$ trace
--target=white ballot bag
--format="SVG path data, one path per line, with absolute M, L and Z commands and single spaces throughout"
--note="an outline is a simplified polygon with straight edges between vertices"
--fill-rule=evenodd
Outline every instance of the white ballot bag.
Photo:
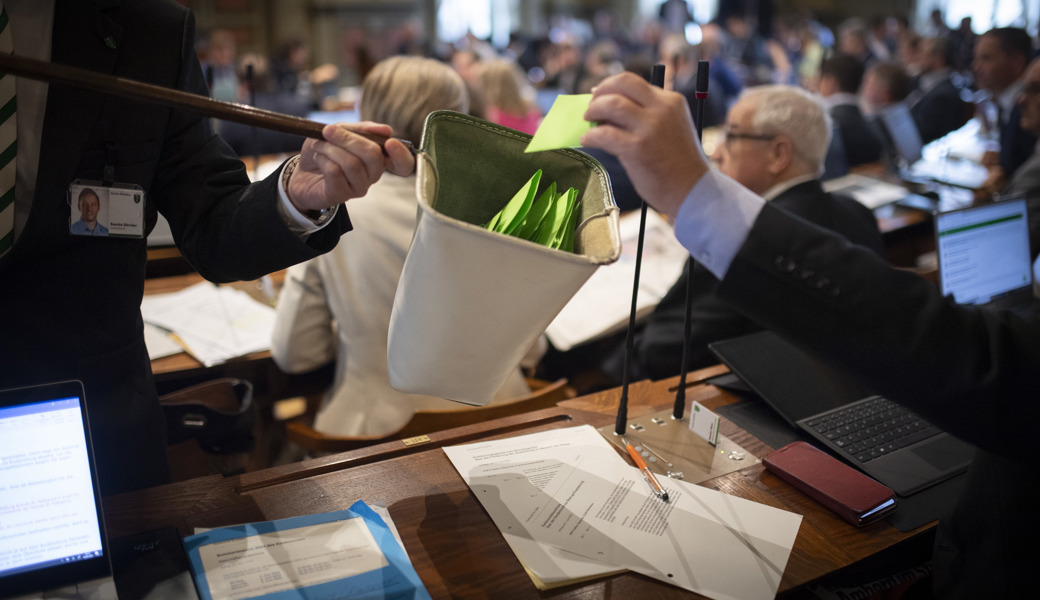
M 457 112 L 439 111 L 428 116 L 417 161 L 418 220 L 397 289 L 389 328 L 388 359 L 390 383 L 398 391 L 436 396 L 474 405 L 487 405 L 532 344 L 599 265 L 615 262 L 621 254 L 617 212 L 607 174 L 600 163 L 580 151 L 568 149 L 524 154 L 529 135 Z M 557 182 L 557 190 L 578 189 L 580 204 L 573 254 L 488 230 L 483 227 L 540 168 L 543 182 Z

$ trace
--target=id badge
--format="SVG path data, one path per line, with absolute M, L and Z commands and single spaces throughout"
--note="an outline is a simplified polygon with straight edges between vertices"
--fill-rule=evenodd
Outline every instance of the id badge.
M 115 183 L 108 185 L 96 181 L 76 180 L 68 187 L 68 200 L 70 207 L 69 231 L 71 235 L 128 238 L 144 238 L 144 219 L 145 193 L 141 187 L 135 184 Z

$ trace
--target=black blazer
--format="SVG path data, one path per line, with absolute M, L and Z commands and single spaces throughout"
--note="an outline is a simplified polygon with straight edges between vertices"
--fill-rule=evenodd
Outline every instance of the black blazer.
M 882 141 L 867 122 L 859 108 L 850 104 L 842 104 L 831 107 L 830 114 L 835 126 L 840 132 L 844 144 L 847 163 L 850 168 L 858 165 L 877 162 L 882 159 L 883 145 Z
M 1035 445 L 1040 433 L 1040 312 L 1018 313 L 960 306 L 942 297 L 933 285 L 915 274 L 890 268 L 879 256 L 767 204 L 718 289 L 718 297 L 821 360 L 841 364 L 878 392 L 915 410 L 953 434 L 979 447 L 952 517 L 941 519 L 936 541 L 933 566 L 938 595 L 944 598 L 1023 598 L 1035 593 L 1035 569 L 1040 557 L 1040 522 L 1036 509 L 1040 496 L 1040 471 L 1034 462 Z
M 1000 129 L 1000 163 L 1009 179 L 1013 176 L 1014 172 L 1032 155 L 1038 141 L 1037 136 L 1021 128 L 1020 124 L 1021 110 L 1017 103 L 1016 103 L 1006 123 Z
M 926 144 L 947 134 L 963 126 L 970 118 L 970 114 L 960 96 L 960 91 L 949 78 L 943 80 L 912 102 L 910 112 L 917 127 L 922 143 Z
M 139 184 L 146 192 L 145 219 L 150 232 L 160 211 L 168 219 L 180 250 L 200 273 L 214 281 L 252 279 L 330 250 L 350 224 L 345 215 L 304 242 L 289 232 L 277 212 L 276 176 L 250 186 L 243 166 L 222 140 L 212 134 L 208 119 L 134 101 L 51 85 L 48 90 L 35 195 L 25 229 L 0 264 L 0 314 L 7 315 L 0 331 L 0 387 L 76 378 L 84 381 L 103 493 L 111 493 L 159 483 L 166 479 L 165 432 L 144 344 L 140 311 L 146 259 L 145 239 L 85 238 L 69 235 L 70 206 L 65 193 L 73 179 L 100 180 L 106 163 L 114 167 L 114 181 Z M 186 9 L 169 0 L 55 1 L 52 61 L 205 95 L 206 88 L 194 49 L 194 19 Z
M 693 267 L 693 296 L 691 318 L 691 339 L 686 362 L 690 369 L 713 365 L 719 362 L 707 347 L 708 343 L 760 330 L 760 325 L 717 297 L 718 280 L 704 267 L 691 259 L 683 273 L 637 332 L 634 341 L 634 353 L 630 365 L 631 380 L 636 381 L 647 378 L 660 379 L 676 375 L 681 369 L 687 287 Z M 837 233 L 879 254 L 883 251 L 883 244 L 874 214 L 851 198 L 825 193 L 818 179 L 794 186 L 778 195 L 770 204 Z M 625 344 L 619 343 L 605 360 L 603 370 L 620 382 L 624 367 Z

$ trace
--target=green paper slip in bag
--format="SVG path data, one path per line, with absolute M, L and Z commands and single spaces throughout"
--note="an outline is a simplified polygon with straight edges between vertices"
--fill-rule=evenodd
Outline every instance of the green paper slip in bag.
M 621 253 L 617 208 L 613 201 L 608 177 L 601 164 L 578 150 L 562 149 L 530 154 L 523 153 L 532 136 L 460 113 L 439 110 L 427 118 L 417 161 L 418 219 L 397 289 L 389 327 L 388 364 L 391 385 L 398 391 L 436 396 L 474 405 L 487 404 L 544 330 L 599 265 L 615 262 Z M 571 214 L 575 225 L 572 237 L 573 253 L 540 245 L 512 236 L 501 235 L 484 227 L 541 168 L 541 180 L 556 183 L 556 189 L 575 188 Z M 533 228 L 545 191 L 527 207 L 527 216 L 517 229 Z
M 566 252 L 573 252 L 574 231 L 579 210 L 577 198 L 577 191 L 572 188 L 567 191 L 565 203 L 568 208 L 566 218 L 561 230 L 557 232 L 557 236 L 552 246 Z
M 572 242 L 576 218 L 575 205 L 578 191 L 571 187 L 562 194 L 555 194 L 556 185 L 554 181 L 539 199 L 538 211 L 532 214 L 533 200 L 542 173 L 539 169 L 535 174 L 501 211 L 495 215 L 485 227 L 490 230 L 566 251 L 572 251 L 572 243 L 564 245 L 566 241 Z
M 532 206 L 522 227 L 516 234 L 517 237 L 530 240 L 537 231 L 556 199 L 556 183 L 552 182 L 548 188 L 542 193 Z
M 540 168 L 524 185 L 495 217 L 487 224 L 487 229 L 508 235 L 512 235 L 523 223 L 533 203 L 541 178 L 542 172 Z

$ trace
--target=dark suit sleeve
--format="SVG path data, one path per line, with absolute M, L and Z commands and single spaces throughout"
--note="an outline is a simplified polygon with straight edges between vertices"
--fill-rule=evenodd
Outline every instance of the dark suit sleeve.
M 242 164 L 222 139 L 213 134 L 208 119 L 179 111 L 171 111 L 152 194 L 160 210 L 167 219 L 180 249 L 197 270 L 208 279 L 218 282 L 254 278 L 311 258 L 334 247 L 340 235 L 349 229 L 349 221 L 342 207 L 333 223 L 303 240 L 288 230 L 278 211 L 277 172 L 264 181 L 250 185 Z M 194 18 L 185 11 L 177 88 L 205 95 L 206 89 L 201 69 L 194 52 Z
M 696 263 L 689 260 L 683 273 L 662 299 L 635 338 L 635 350 L 631 367 L 633 381 L 645 378 L 661 379 L 679 374 L 681 368 L 684 336 L 687 289 L 691 280 L 689 268 L 693 264 L 691 299 L 690 343 L 687 349 L 687 365 L 690 370 L 717 364 L 718 361 L 707 347 L 708 343 L 761 329 L 729 304 L 717 298 L 716 292 L 719 282 L 711 273 Z M 623 370 L 622 361 L 617 358 L 611 363 L 616 376 Z
M 892 269 L 879 257 L 835 235 L 766 205 L 719 288 L 718 296 L 816 357 L 846 366 L 880 393 L 906 405 L 965 440 L 996 453 L 1020 457 L 1033 447 L 1040 415 L 1040 404 L 1035 399 L 1040 386 L 1040 315 L 964 307 L 942 298 L 932 285 L 915 274 Z
M 1000 131 L 1000 146 L 999 159 L 1007 177 L 1011 178 L 1018 169 L 1033 153 L 1038 140 L 1037 136 L 1023 129 L 1020 124 L 1021 114 L 1021 108 L 1016 104 L 1012 110 L 1007 122 Z

